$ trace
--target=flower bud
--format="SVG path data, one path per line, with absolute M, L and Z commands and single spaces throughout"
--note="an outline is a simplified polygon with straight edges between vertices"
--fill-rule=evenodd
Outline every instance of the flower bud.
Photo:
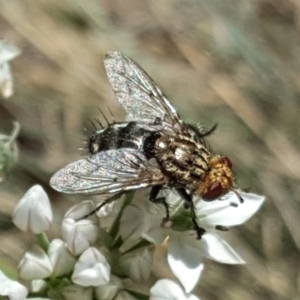
M 35 185 L 27 191 L 23 197 L 19 202 L 13 213 L 13 221 L 15 225 L 19 228 L 24 231 L 29 231 L 37 234 L 43 232 L 51 227 L 53 218 L 52 211 L 48 197 L 43 188 L 39 185 Z
M 16 142 L 16 140 L 20 130 L 20 126 L 19 123 L 15 122 L 13 123 L 14 127 L 13 131 L 11 135 L 11 136 L 4 135 L 0 134 L 0 182 L 4 181 L 5 175 L 13 165 L 17 162 L 18 158 L 18 148 Z
M 28 293 L 27 288 L 22 285 L 18 282 L 10 279 L 0 270 L 0 295 L 6 297 L 11 300 L 25 300 Z
M 10 63 L 6 62 L 0 65 L 0 91 L 3 97 L 4 98 L 8 98 L 12 96 L 13 94 L 13 79 L 9 64 Z
M 131 251 L 121 257 L 120 264 L 123 270 L 127 276 L 135 282 L 146 282 L 149 277 L 153 262 L 153 258 L 154 246 L 148 246 L 150 247 L 140 248 L 134 251 Z
M 50 261 L 52 265 L 53 270 L 52 277 L 55 277 L 70 273 L 72 271 L 76 261 L 75 257 L 70 253 L 65 244 L 62 240 L 58 239 L 54 239 L 50 244 L 48 251 L 48 256 Z
M 3 97 L 6 98 L 12 96 L 13 92 L 13 79 L 9 64 L 8 62 L 20 54 L 20 50 L 15 46 L 2 39 L 1 41 L 0 39 L 0 91 Z
M 42 249 L 37 246 L 33 246 L 30 251 L 26 252 L 19 264 L 18 269 L 19 274 L 20 278 L 26 280 L 43 279 L 50 276 L 52 273 L 53 269 L 50 261 L 47 255 Z
M 75 265 L 74 271 L 72 275 L 72 281 L 77 284 L 83 286 L 95 286 L 104 285 L 108 283 L 110 279 L 110 266 L 107 261 L 105 257 L 94 247 L 90 247 L 80 255 L 79 259 Z
M 30 283 L 30 291 L 33 293 L 40 293 L 47 289 L 47 284 L 44 280 L 40 279 L 35 279 L 37 280 L 32 280 Z
M 3 39 L 0 39 L 0 64 L 2 64 L 5 62 L 11 61 L 13 59 L 21 53 L 19 49 L 14 45 Z
M 66 243 L 67 247 L 74 255 L 78 255 L 90 247 L 96 240 L 98 235 L 99 226 L 99 220 L 95 214 L 91 216 L 87 219 L 77 220 L 91 212 L 95 207 L 94 203 L 91 201 L 85 201 L 76 205 L 69 210 L 66 214 L 62 224 L 62 235 L 63 239 Z
M 112 275 L 110 279 L 110 282 L 103 286 L 102 285 L 97 287 L 95 287 L 95 293 L 96 299 L 103 300 L 112 300 L 116 299 L 117 294 L 124 289 L 122 281 L 117 277 Z

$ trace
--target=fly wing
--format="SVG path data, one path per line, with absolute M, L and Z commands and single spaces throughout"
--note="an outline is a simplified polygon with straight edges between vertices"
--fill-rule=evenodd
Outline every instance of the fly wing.
M 76 161 L 59 170 L 50 180 L 50 185 L 56 190 L 60 192 L 71 193 L 94 194 L 113 194 L 124 191 L 166 183 L 166 179 L 158 167 L 153 163 L 147 160 L 142 153 L 135 149 L 124 148 L 122 149 L 116 149 L 100 152 L 90 157 Z
M 118 52 L 109 52 L 105 55 L 104 63 L 107 75 L 118 101 L 126 111 L 135 121 L 154 122 L 158 118 L 172 125 L 183 126 L 182 122 L 174 107 L 151 78 L 141 67 L 128 57 Z

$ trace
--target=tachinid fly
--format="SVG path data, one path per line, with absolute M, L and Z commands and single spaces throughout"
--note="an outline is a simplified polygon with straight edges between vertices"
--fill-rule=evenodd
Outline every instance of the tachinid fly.
M 205 202 L 217 199 L 234 189 L 234 176 L 229 158 L 213 154 L 205 141 L 205 137 L 213 131 L 215 127 L 208 131 L 202 130 L 194 126 L 184 123 L 170 102 L 144 70 L 128 57 L 118 52 L 107 52 L 104 62 L 108 78 L 118 101 L 126 111 L 131 121 L 110 124 L 105 128 L 98 130 L 90 137 L 88 145 L 90 156 L 72 163 L 57 172 L 51 179 L 50 183 L 53 188 L 61 192 L 69 193 L 100 194 L 108 197 L 100 206 L 116 199 L 125 192 L 151 186 L 150 201 L 164 204 L 167 212 L 166 220 L 170 219 L 168 208 L 164 198 L 158 198 L 159 191 L 163 188 L 170 188 L 176 190 L 183 198 L 186 207 L 190 208 L 193 223 L 200 239 L 204 231 L 198 226 L 195 215 L 192 195 L 200 195 Z

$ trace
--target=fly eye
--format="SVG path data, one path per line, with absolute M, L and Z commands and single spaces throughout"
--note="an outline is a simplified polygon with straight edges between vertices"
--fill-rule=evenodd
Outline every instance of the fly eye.
M 202 196 L 203 200 L 207 201 L 211 201 L 216 199 L 222 195 L 224 191 L 221 184 L 218 182 L 214 182 L 209 188 L 207 192 Z
M 232 164 L 231 160 L 227 157 L 223 157 L 222 160 L 225 165 L 229 168 L 232 169 Z

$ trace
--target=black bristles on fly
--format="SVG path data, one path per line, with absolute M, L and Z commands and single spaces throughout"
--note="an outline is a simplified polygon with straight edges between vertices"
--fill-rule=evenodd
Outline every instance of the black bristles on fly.
M 94 130 L 97 130 L 98 129 L 94 122 L 91 120 L 89 120 L 92 125 L 94 128 Z
M 115 120 L 113 115 L 112 112 L 108 106 L 107 108 L 110 113 L 113 123 L 115 123 Z
M 98 108 L 98 109 L 100 113 L 106 122 L 108 127 L 110 124 L 110 123 L 103 112 Z
M 100 127 L 102 130 L 104 127 L 101 122 L 97 119 L 94 119 L 95 123 L 96 121 L 97 123 Z

